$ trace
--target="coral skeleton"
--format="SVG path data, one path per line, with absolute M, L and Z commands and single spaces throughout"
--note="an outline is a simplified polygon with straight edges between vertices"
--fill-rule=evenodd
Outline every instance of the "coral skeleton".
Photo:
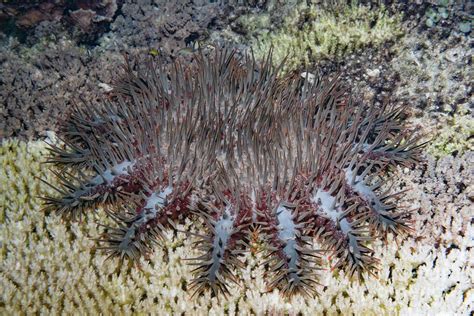
M 103 224 L 103 234 L 96 239 L 110 257 L 136 262 L 163 242 L 167 230 L 178 231 L 178 225 L 190 218 L 199 229 L 199 233 L 186 231 L 203 255 L 189 259 L 195 278 L 186 286 L 195 296 L 209 290 L 215 295 L 229 295 L 229 282 L 239 283 L 238 270 L 244 268 L 241 255 L 252 251 L 256 236 L 265 254 L 265 267 L 268 290 L 278 289 L 285 296 L 317 294 L 323 253 L 331 253 L 333 269 L 341 269 L 351 277 L 363 279 L 366 274 L 376 274 L 378 260 L 369 244 L 377 237 L 387 241 L 387 234 L 402 235 L 410 232 L 410 211 L 396 205 L 400 192 L 392 192 L 389 187 L 397 165 L 409 166 L 418 161 L 421 145 L 419 137 L 404 127 L 402 120 L 403 108 L 363 104 L 355 99 L 337 78 L 331 80 L 320 78 L 306 79 L 295 73 L 281 74 L 284 64 L 273 66 L 271 50 L 262 62 L 257 62 L 253 56 L 224 48 L 215 47 L 196 52 L 191 59 L 179 58 L 168 64 L 158 58 L 142 62 L 125 62 L 123 74 L 114 82 L 113 92 L 100 108 L 76 106 L 57 134 L 61 142 L 50 147 L 49 162 L 58 180 L 51 184 L 59 194 L 45 197 L 45 212 L 53 211 L 70 221 L 80 220 L 86 212 L 103 210 L 116 224 Z

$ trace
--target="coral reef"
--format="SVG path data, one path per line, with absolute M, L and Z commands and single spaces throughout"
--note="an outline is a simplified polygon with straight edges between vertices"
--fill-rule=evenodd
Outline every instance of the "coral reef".
M 441 115 L 438 113 L 455 113 L 458 109 L 462 111 L 468 109 L 471 101 L 472 89 L 469 85 L 465 84 L 465 80 L 473 79 L 470 71 L 471 57 L 473 49 L 469 47 L 470 39 L 456 32 L 434 46 L 434 41 L 425 35 L 409 36 L 404 37 L 396 48 L 396 56 L 391 64 L 393 70 L 404 75 L 396 96 L 404 100 L 417 103 L 412 107 L 418 107 L 432 115 Z M 421 95 L 420 99 L 415 97 Z
M 111 25 L 111 31 L 102 38 L 100 42 L 101 46 L 108 49 L 136 49 L 141 47 L 158 49 L 167 55 L 176 53 L 194 41 L 207 38 L 207 29 L 222 15 L 225 8 L 220 6 L 216 3 L 193 1 L 189 0 L 185 1 L 173 1 L 129 0 L 124 2 L 120 14 Z
M 384 1 L 385 9 L 371 1 L 357 1 L 364 7 L 383 14 L 383 19 L 392 19 L 395 32 L 377 45 L 368 44 L 354 50 L 338 45 L 325 56 L 304 51 L 304 58 L 310 60 L 305 71 L 331 78 L 337 73 L 342 81 L 367 104 L 378 106 L 389 104 L 407 109 L 406 124 L 432 138 L 425 151 L 424 163 L 413 169 L 397 168 L 392 190 L 408 190 L 399 197 L 398 205 L 418 209 L 412 216 L 413 237 L 395 242 L 390 236 L 387 245 L 376 239 L 370 245 L 379 260 L 378 278 L 367 278 L 364 283 L 352 282 L 348 276 L 338 270 L 331 271 L 325 254 L 321 264 L 319 295 L 313 298 L 297 296 L 282 301 L 278 290 L 267 291 L 268 266 L 259 264 L 264 261 L 261 243 L 251 243 L 250 251 L 239 256 L 246 269 L 234 271 L 242 287 L 229 284 L 230 295 L 226 301 L 206 292 L 191 299 L 189 282 L 195 275 L 185 259 L 202 255 L 185 232 L 202 234 L 204 228 L 189 219 L 176 224 L 177 234 L 167 230 L 161 236 L 160 247 L 137 261 L 140 269 L 110 260 L 92 239 L 105 231 L 97 222 L 110 226 L 116 225 L 103 209 L 83 215 L 81 223 L 63 223 L 56 215 L 40 212 L 42 202 L 37 196 L 54 195 L 55 191 L 35 178 L 45 179 L 56 186 L 60 185 L 44 164 L 39 164 L 49 152 L 41 141 L 24 143 L 7 137 L 41 139 L 57 128 L 57 120 L 69 112 L 72 98 L 78 97 L 96 108 L 98 97 L 110 97 L 112 75 L 123 61 L 122 53 L 145 53 L 171 61 L 178 55 L 189 57 L 195 42 L 206 43 L 208 38 L 222 44 L 230 42 L 244 50 L 255 45 L 255 39 L 283 37 L 283 29 L 300 35 L 304 25 L 317 25 L 317 16 L 333 17 L 329 21 L 340 23 L 350 15 L 335 15 L 348 1 L 311 1 L 311 7 L 301 1 L 202 1 L 118 0 L 114 17 L 90 24 L 91 10 L 99 16 L 107 16 L 97 6 L 115 1 L 67 1 L 69 5 L 88 3 L 85 7 L 64 11 L 65 0 L 0 1 L 0 136 L 3 140 L 0 152 L 0 314 L 96 314 L 151 313 L 211 315 L 230 314 L 357 314 L 469 314 L 474 308 L 472 263 L 473 253 L 473 225 L 471 211 L 474 199 L 472 179 L 473 170 L 472 103 L 472 4 L 468 1 Z M 368 22 L 365 13 L 344 26 Z M 80 9 L 79 20 L 72 19 L 69 13 Z M 293 16 L 296 9 L 302 13 L 301 18 Z M 22 15 L 26 25 L 17 24 Z M 295 59 L 295 67 L 305 64 Z
M 72 96 L 93 102 L 101 92 L 98 84 L 111 81 L 110 73 L 106 73 L 103 69 L 113 69 L 122 59 L 121 55 L 103 54 L 99 56 L 88 54 L 86 50 L 66 38 L 61 38 L 56 42 L 46 40 L 28 48 L 18 44 L 14 39 L 0 50 L 0 84 L 2 88 L 0 92 L 0 102 L 2 106 L 0 117 L 0 139 L 13 136 L 28 138 L 36 138 L 43 135 L 46 130 L 54 130 L 59 114 L 64 114 L 71 105 Z
M 368 46 L 378 46 L 395 39 L 402 34 L 400 23 L 400 16 L 388 13 L 383 6 L 379 7 L 372 7 L 357 4 L 347 5 L 339 5 L 334 8 L 326 8 L 319 5 L 309 5 L 302 3 L 300 4 L 288 5 L 287 12 L 282 22 L 275 22 L 276 16 L 280 16 L 280 8 L 273 10 L 246 14 L 236 19 L 229 28 L 233 31 L 244 35 L 244 39 L 230 35 L 231 40 L 248 43 L 252 46 L 257 57 L 262 58 L 272 46 L 275 51 L 275 63 L 279 63 L 288 56 L 286 64 L 288 70 L 296 67 L 313 65 L 316 61 L 329 58 L 333 60 L 339 58 Z
M 448 118 L 444 124 L 440 124 L 441 128 L 435 135 L 428 149 L 431 154 L 436 157 L 440 157 L 448 155 L 461 155 L 468 151 L 474 150 L 474 120 L 472 115 L 455 114 L 452 118 Z
M 98 86 L 111 81 L 110 75 L 123 61 L 122 52 L 142 54 L 155 50 L 162 56 L 175 55 L 188 44 L 205 36 L 206 30 L 225 8 L 216 4 L 204 3 L 198 7 L 191 1 L 180 2 L 135 0 L 123 1 L 116 18 L 109 25 L 110 29 L 106 34 L 93 30 L 77 32 L 64 26 L 61 21 L 43 21 L 29 31 L 25 40 L 23 36 L 11 37 L 7 28 L 0 30 L 0 70 L 0 104 L 2 104 L 0 126 L 0 138 L 9 137 L 36 138 L 44 135 L 45 130 L 54 129 L 60 114 L 70 107 L 71 95 L 91 102 L 103 91 Z M 90 39 L 84 42 L 84 34 L 99 38 L 96 43 Z M 89 12 L 87 7 L 81 7 L 82 12 Z M 89 4 L 99 6 L 98 1 Z
M 362 96 L 366 102 L 376 101 L 379 105 L 388 102 L 401 106 L 408 105 L 410 114 L 407 120 L 414 126 L 426 133 L 432 140 L 428 146 L 428 151 L 436 157 L 440 157 L 453 154 L 461 154 L 472 149 L 473 144 L 472 133 L 472 105 L 474 101 L 471 84 L 472 80 L 470 39 L 454 30 L 452 34 L 442 39 L 432 38 L 425 33 L 420 34 L 418 29 L 414 29 L 401 38 L 396 45 L 377 49 L 365 49 L 362 53 L 351 54 L 336 62 L 320 62 L 318 69 L 321 74 L 330 74 L 338 72 L 343 80 L 349 83 L 353 90 Z
M 421 212 L 415 215 L 415 234 L 413 239 L 407 239 L 398 244 L 391 242 L 386 247 L 377 242 L 373 248 L 380 256 L 379 279 L 369 279 L 363 284 L 351 282 L 344 274 L 334 273 L 321 280 L 325 285 L 324 294 L 314 298 L 295 297 L 283 303 L 277 292 L 265 292 L 264 266 L 257 266 L 262 254 L 247 253 L 243 259 L 247 267 L 239 276 L 243 281 L 244 293 L 238 288 L 231 288 L 232 294 L 228 301 L 211 298 L 209 293 L 190 302 L 189 295 L 184 289 L 191 274 L 191 267 L 183 262 L 184 257 L 198 254 L 185 234 L 166 233 L 164 248 L 159 248 L 147 259 L 140 259 L 140 270 L 118 265 L 93 249 L 94 242 L 86 237 L 99 234 L 96 222 L 98 214 L 92 213 L 85 215 L 81 224 L 73 223 L 67 228 L 54 216 L 40 212 L 41 202 L 37 197 L 53 191 L 34 177 L 51 177 L 44 164 L 40 163 L 47 151 L 43 142 L 4 141 L 0 149 L 0 201 L 5 207 L 0 210 L 0 288 L 0 314 L 30 313 L 51 313 L 60 312 L 68 314 L 103 313 L 145 313 L 158 310 L 165 313 L 181 313 L 198 315 L 287 313 L 308 315 L 321 314 L 388 314 L 392 313 L 443 314 L 468 314 L 473 308 L 472 272 L 468 261 L 474 256 L 472 244 L 473 226 L 470 220 L 470 209 L 474 195 L 472 179 L 474 157 L 472 151 L 459 158 L 445 157 L 438 161 L 429 158 L 426 165 L 411 171 L 403 171 L 403 179 L 395 183 L 396 187 L 410 189 L 400 203 L 419 206 Z M 179 230 L 196 232 L 190 222 L 178 226 Z
M 4 26 L 6 32 L 15 34 L 26 33 L 30 30 L 42 24 L 50 24 L 52 23 L 65 28 L 74 28 L 75 31 L 79 31 L 84 38 L 97 38 L 107 29 L 107 25 L 112 21 L 121 1 L 111 0 L 92 1 L 88 0 L 69 1 L 63 0 L 45 0 L 41 1 L 26 1 L 4 2 L 0 3 L 0 25 Z
M 431 120 L 432 123 L 425 125 L 425 132 L 430 133 L 433 140 L 429 148 L 430 153 L 438 157 L 455 153 L 460 154 L 473 149 L 473 130 L 472 126 L 473 114 L 472 105 L 474 101 L 471 84 L 473 77 L 471 69 L 473 48 L 469 44 L 471 39 L 454 30 L 450 35 L 440 40 L 436 40 L 423 34 L 415 36 L 409 35 L 404 38 L 396 49 L 398 53 L 391 63 L 391 69 L 401 74 L 398 86 L 393 95 L 400 102 L 411 104 L 416 122 Z
M 472 147 L 472 133 L 469 127 L 469 122 L 472 118 L 472 68 L 472 36 L 460 30 L 459 25 L 469 19 L 469 4 L 465 1 L 448 3 L 391 3 L 385 8 L 375 6 L 373 12 L 384 12 L 383 16 L 392 20 L 393 33 L 387 35 L 380 45 L 363 46 L 355 52 L 351 50 L 338 50 L 344 45 L 336 45 L 337 49 L 333 49 L 318 58 L 311 58 L 318 49 L 305 50 L 310 45 L 314 46 L 322 41 L 314 41 L 307 45 L 298 46 L 296 60 L 290 55 L 290 62 L 294 61 L 293 68 L 303 65 L 309 65 L 320 73 L 327 75 L 337 73 L 346 81 L 350 83 L 351 88 L 368 102 L 375 100 L 379 105 L 387 102 L 400 105 L 409 105 L 411 114 L 410 122 L 414 126 L 422 129 L 434 139 L 428 150 L 434 155 L 439 157 L 449 154 L 461 154 Z M 284 43 L 299 40 L 304 34 L 304 26 L 312 20 L 303 15 L 298 16 L 299 20 L 289 19 L 295 11 L 306 12 L 317 11 L 319 15 L 334 16 L 332 27 L 339 30 L 351 24 L 350 20 L 342 26 L 333 23 L 343 21 L 344 14 L 335 15 L 335 10 L 330 5 L 325 7 L 320 4 L 309 7 L 292 2 L 282 6 L 269 5 L 259 9 L 240 9 L 244 14 L 229 17 L 230 26 L 221 31 L 212 33 L 211 37 L 215 39 L 223 38 L 235 42 L 249 45 L 257 50 L 263 39 L 280 37 L 275 43 L 276 50 L 286 47 Z M 430 27 L 425 26 L 432 9 L 445 8 L 449 16 Z M 353 23 L 365 23 L 367 16 L 362 14 Z M 351 7 L 343 4 L 332 4 L 340 7 L 342 5 L 349 13 Z M 367 9 L 367 4 L 354 7 L 361 9 L 362 13 Z M 285 21 L 293 21 L 292 27 L 285 27 Z M 313 23 L 325 20 L 316 18 Z M 287 49 L 280 57 L 291 51 Z M 337 42 L 337 38 L 326 37 Z M 370 32 L 364 36 L 370 39 Z M 287 17 L 282 20 L 279 16 Z
M 337 73 L 350 85 L 354 92 L 362 96 L 368 102 L 374 101 L 379 104 L 390 103 L 400 105 L 409 105 L 411 116 L 409 120 L 414 127 L 421 128 L 432 137 L 433 141 L 429 147 L 429 152 L 438 157 L 454 153 L 460 154 L 472 148 L 472 133 L 468 125 L 472 118 L 472 73 L 471 68 L 472 38 L 459 30 L 457 24 L 466 18 L 467 12 L 461 11 L 467 4 L 452 4 L 448 6 L 449 18 L 428 29 L 425 24 L 425 13 L 433 6 L 396 3 L 387 7 L 385 13 L 389 17 L 397 16 L 397 12 L 404 12 L 404 16 L 398 16 L 397 23 L 396 41 L 389 40 L 378 46 L 365 47 L 356 52 L 347 51 L 341 58 L 337 56 L 337 51 L 333 51 L 325 58 L 311 60 L 310 64 L 320 73 L 326 75 Z M 263 33 L 273 37 L 277 29 L 289 38 L 298 38 L 289 36 L 297 29 L 290 30 L 281 28 L 282 21 L 278 21 L 272 10 L 258 11 L 254 13 L 248 13 L 234 20 L 224 32 L 213 34 L 214 38 L 221 37 L 246 42 L 255 47 L 256 43 L 252 41 L 252 36 L 263 39 Z M 295 4 L 283 8 L 290 16 Z M 331 12 L 331 8 L 321 8 L 320 12 Z M 302 61 L 297 61 L 295 66 L 301 65 Z M 309 56 L 305 52 L 300 56 Z M 239 37 L 239 33 L 247 35 Z
M 455 29 L 460 32 L 467 34 L 471 32 L 472 22 L 472 4 L 468 1 L 452 1 L 440 0 L 438 1 L 428 2 L 428 7 L 423 16 L 424 24 L 429 28 L 436 28 Z

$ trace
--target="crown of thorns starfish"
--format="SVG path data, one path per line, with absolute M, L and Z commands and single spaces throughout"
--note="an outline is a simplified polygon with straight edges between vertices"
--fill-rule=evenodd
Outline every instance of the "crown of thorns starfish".
M 272 66 L 271 51 L 263 62 L 256 62 L 252 55 L 239 55 L 236 51 L 215 47 L 212 51 L 195 53 L 190 63 L 178 58 L 169 65 L 157 59 L 137 64 L 125 63 L 123 75 L 114 84 L 113 97 L 105 100 L 100 108 L 75 108 L 58 133 L 61 144 L 51 145 L 48 161 L 57 177 L 54 186 L 59 195 L 45 197 L 45 210 L 54 211 L 69 220 L 78 220 L 84 214 L 101 206 L 116 223 L 116 227 L 106 226 L 99 242 L 111 257 L 136 260 L 162 242 L 164 231 L 172 229 L 186 218 L 203 223 L 204 231 L 193 235 L 203 255 L 193 259 L 195 278 L 188 287 L 195 295 L 209 289 L 215 294 L 228 294 L 228 281 L 239 283 L 234 270 L 244 267 L 241 254 L 251 250 L 251 242 L 256 236 L 265 243 L 268 289 L 278 288 L 286 297 L 297 293 L 315 295 L 318 282 L 317 268 L 321 264 L 320 250 L 333 251 L 334 267 L 342 269 L 351 276 L 362 276 L 363 272 L 373 273 L 378 261 L 369 245 L 371 240 L 378 237 L 385 239 L 389 232 L 398 235 L 410 230 L 410 212 L 398 208 L 395 203 L 398 193 L 383 189 L 393 175 L 393 166 L 412 164 L 418 160 L 420 146 L 417 138 L 403 127 L 400 116 L 403 108 L 365 106 L 355 101 L 336 79 L 304 79 L 295 74 L 281 75 L 278 67 Z M 312 249 L 315 241 L 320 249 Z

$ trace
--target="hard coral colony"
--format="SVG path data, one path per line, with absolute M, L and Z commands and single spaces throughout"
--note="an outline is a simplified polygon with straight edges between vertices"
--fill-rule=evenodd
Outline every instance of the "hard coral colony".
M 372 274 L 378 262 L 368 244 L 376 237 L 386 238 L 388 233 L 398 235 L 409 231 L 410 212 L 398 209 L 395 204 L 398 194 L 385 189 L 394 166 L 411 164 L 417 161 L 420 146 L 416 137 L 402 126 L 399 108 L 364 106 L 355 101 L 337 80 L 306 80 L 295 74 L 279 75 L 279 68 L 272 66 L 271 52 L 261 64 L 249 55 L 241 56 L 235 51 L 216 47 L 208 53 L 198 52 L 188 65 L 180 58 L 170 64 L 153 60 L 133 66 L 127 61 L 124 74 L 115 84 L 113 97 L 106 100 L 101 108 L 75 109 L 58 133 L 63 145 L 51 145 L 48 163 L 53 163 L 57 180 L 54 186 L 60 196 L 44 197 L 46 211 L 55 211 L 67 220 L 78 220 L 85 213 L 101 206 L 116 223 L 116 227 L 104 225 L 104 234 L 98 241 L 110 256 L 136 261 L 163 240 L 165 231 L 188 218 L 204 225 L 205 231 L 198 233 L 186 232 L 197 239 L 196 245 L 203 255 L 193 259 L 195 279 L 186 287 L 196 295 L 210 288 L 214 295 L 229 294 L 227 281 L 238 282 L 235 270 L 243 267 L 242 254 L 250 250 L 254 235 L 265 243 L 268 290 L 278 289 L 286 296 L 297 294 L 312 295 L 316 294 L 321 251 L 331 251 L 336 259 L 333 267 L 344 270 L 351 276 L 361 277 L 367 272 Z M 314 240 L 321 245 L 321 249 L 312 249 Z

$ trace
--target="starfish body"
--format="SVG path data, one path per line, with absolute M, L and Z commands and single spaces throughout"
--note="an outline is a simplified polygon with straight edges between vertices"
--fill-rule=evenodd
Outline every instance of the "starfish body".
M 279 67 L 272 66 L 271 53 L 261 64 L 248 55 L 240 56 L 234 51 L 215 47 L 213 51 L 196 53 L 188 65 L 181 58 L 168 65 L 156 60 L 137 65 L 125 64 L 123 76 L 114 84 L 114 97 L 104 102 L 103 107 L 86 110 L 76 107 L 59 132 L 63 145 L 52 146 L 48 162 L 53 163 L 58 180 L 58 196 L 45 197 L 45 208 L 56 212 L 70 220 L 77 220 L 86 212 L 102 206 L 118 226 L 105 226 L 102 246 L 112 257 L 134 260 L 151 251 L 164 237 L 163 233 L 188 217 L 204 224 L 204 231 L 193 235 L 202 255 L 192 260 L 195 276 L 188 287 L 197 295 L 208 289 L 217 294 L 228 294 L 228 281 L 239 283 L 234 271 L 244 266 L 239 255 L 251 249 L 256 237 L 265 242 L 268 288 L 277 288 L 287 297 L 295 294 L 315 295 L 318 282 L 317 270 L 321 263 L 320 249 L 313 249 L 315 241 L 336 258 L 334 268 L 342 269 L 352 276 L 362 276 L 364 272 L 374 273 L 378 262 L 369 245 L 374 238 L 409 232 L 409 212 L 398 209 L 395 203 L 398 192 L 383 191 L 396 165 L 408 165 L 417 161 L 420 147 L 418 139 L 403 127 L 400 115 L 403 109 L 362 105 L 354 100 L 338 80 L 308 80 L 294 74 L 280 75 Z

